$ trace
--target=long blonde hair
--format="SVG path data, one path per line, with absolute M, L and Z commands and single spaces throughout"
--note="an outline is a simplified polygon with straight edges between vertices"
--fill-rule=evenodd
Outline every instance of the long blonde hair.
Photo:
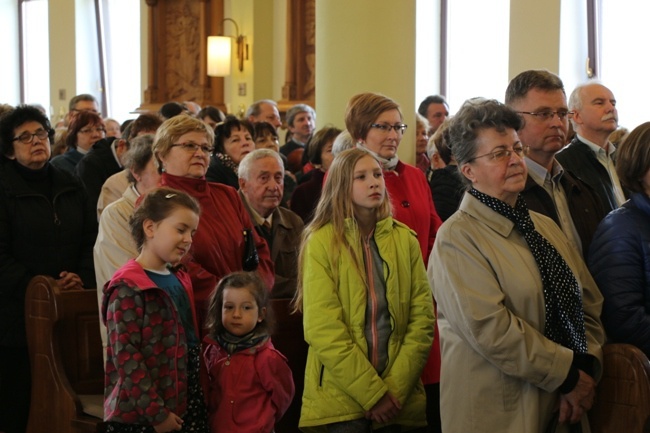
M 342 251 L 347 250 L 352 258 L 353 264 L 361 275 L 365 278 L 362 263 L 363 258 L 357 256 L 356 250 L 346 237 L 346 219 L 350 220 L 357 234 L 359 244 L 362 240 L 354 212 L 354 207 L 352 199 L 352 187 L 354 179 L 354 170 L 358 161 L 365 157 L 374 157 L 364 149 L 352 148 L 344 151 L 337 155 L 327 173 L 327 178 L 312 221 L 303 232 L 298 264 L 298 287 L 293 303 L 295 311 L 302 311 L 303 279 L 303 268 L 306 247 L 311 235 L 328 224 L 333 225 L 333 234 L 331 245 L 332 262 L 336 263 Z M 385 195 L 381 204 L 376 210 L 376 220 L 379 221 L 393 214 L 387 189 L 385 189 Z M 338 279 L 338 268 L 332 269 L 335 281 Z

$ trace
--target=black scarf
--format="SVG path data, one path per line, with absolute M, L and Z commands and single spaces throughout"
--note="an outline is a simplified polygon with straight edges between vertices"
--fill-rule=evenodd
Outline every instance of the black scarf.
M 551 340 L 578 353 L 587 353 L 587 345 L 582 302 L 581 288 L 569 266 L 551 243 L 536 230 L 524 200 L 520 195 L 517 200 L 514 208 L 504 202 L 472 188 L 469 193 L 491 209 L 512 221 L 517 229 L 524 237 L 535 260 L 542 278 L 545 307 L 545 324 L 544 335 Z

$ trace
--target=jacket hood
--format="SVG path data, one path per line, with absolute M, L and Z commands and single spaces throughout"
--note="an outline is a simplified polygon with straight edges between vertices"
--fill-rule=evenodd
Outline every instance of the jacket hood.
M 106 314 L 110 297 L 113 291 L 122 284 L 143 291 L 158 288 L 155 284 L 146 274 L 142 266 L 133 259 L 130 259 L 126 264 L 116 271 L 111 280 L 106 283 L 103 288 L 102 311 L 102 320 L 105 321 Z M 185 288 L 191 288 L 191 281 L 188 274 L 184 272 L 174 273 Z M 194 300 L 192 290 L 187 290 L 189 295 L 192 308 L 194 311 Z

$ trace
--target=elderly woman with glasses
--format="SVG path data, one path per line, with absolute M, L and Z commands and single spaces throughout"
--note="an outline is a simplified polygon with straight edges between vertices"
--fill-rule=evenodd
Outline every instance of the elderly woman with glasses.
M 71 120 L 66 138 L 67 151 L 61 155 L 55 156 L 51 161 L 53 165 L 72 174 L 75 174 L 75 169 L 80 160 L 86 155 L 91 148 L 93 144 L 105 137 L 106 131 L 103 119 L 96 113 L 89 111 L 79 111 Z
M 586 414 L 593 403 L 596 383 L 602 372 L 602 345 L 605 339 L 600 317 L 602 297 L 579 254 L 551 219 L 528 210 L 520 194 L 526 184 L 527 170 L 523 157 L 526 151 L 516 135 L 522 121 L 518 114 L 496 100 L 476 100 L 466 102 L 452 120 L 448 130 L 449 144 L 468 187 L 457 212 L 447 220 L 438 233 L 428 270 L 430 282 L 437 302 L 442 354 L 441 409 L 443 432 L 499 432 L 589 431 Z
M 402 114 L 397 103 L 384 95 L 372 93 L 362 93 L 352 97 L 347 106 L 345 118 L 346 127 L 356 145 L 372 154 L 382 165 L 385 182 L 393 210 L 393 217 L 415 231 L 425 265 L 433 246 L 437 230 L 442 223 L 435 209 L 428 184 L 423 172 L 413 166 L 399 160 L 397 150 L 407 127 L 403 122 Z M 440 355 L 437 335 L 435 335 L 429 359 L 423 371 L 422 378 L 427 395 L 427 420 L 431 429 L 439 430 L 439 418 L 438 389 L 440 378 Z
M 184 261 L 192 279 L 199 322 L 202 323 L 208 305 L 209 297 L 221 278 L 234 271 L 251 270 L 246 262 L 251 250 L 256 249 L 260 261 L 256 268 L 271 291 L 274 281 L 274 269 L 267 243 L 257 234 L 237 191 L 224 185 L 206 181 L 206 174 L 213 151 L 214 133 L 212 129 L 200 120 L 186 115 L 179 115 L 166 120 L 158 129 L 154 139 L 153 150 L 155 161 L 161 173 L 161 186 L 171 187 L 185 192 L 197 199 L 201 206 L 201 218 L 189 253 L 185 255 Z M 251 234 L 245 236 L 244 230 Z
M 95 284 L 92 250 L 97 228 L 95 212 L 78 180 L 68 173 L 57 168 L 48 162 L 50 157 L 50 144 L 54 133 L 46 116 L 36 107 L 22 105 L 8 112 L 0 120 L 0 146 L 3 156 L 0 177 L 0 384 L 0 431 L 25 431 L 30 402 L 30 365 L 27 347 L 25 321 L 25 293 L 30 279 L 37 275 L 46 275 L 54 278 L 62 289 L 74 289 L 93 288 Z

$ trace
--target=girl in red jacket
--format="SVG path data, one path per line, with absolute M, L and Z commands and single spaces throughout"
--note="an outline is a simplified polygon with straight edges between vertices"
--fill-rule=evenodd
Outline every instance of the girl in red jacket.
M 269 296 L 264 283 L 256 273 L 236 272 L 221 279 L 211 299 L 208 313 L 207 326 L 209 334 L 204 339 L 205 346 L 204 357 L 209 376 L 208 411 L 212 433 L 269 433 L 273 431 L 275 423 L 280 419 L 288 408 L 294 396 L 294 386 L 291 371 L 284 356 L 272 346 L 270 337 Z
M 201 357 L 199 333 L 189 275 L 181 269 L 173 268 L 189 250 L 199 219 L 199 206 L 196 200 L 183 192 L 167 188 L 158 188 L 149 193 L 130 219 L 131 232 L 140 254 L 120 268 L 104 288 L 103 315 L 108 332 L 105 387 L 104 418 L 107 423 L 107 432 L 136 433 L 162 433 L 174 431 L 202 433 L 209 433 L 206 408 L 199 378 Z

